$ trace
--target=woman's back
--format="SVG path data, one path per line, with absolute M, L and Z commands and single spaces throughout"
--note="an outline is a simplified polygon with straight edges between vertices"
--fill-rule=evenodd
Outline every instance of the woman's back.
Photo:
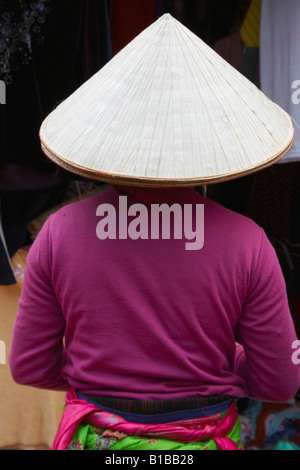
M 273 401 L 288 399 L 296 392 L 299 381 L 299 368 L 291 360 L 291 346 L 296 337 L 286 298 L 284 282 L 275 253 L 262 230 L 252 221 L 202 197 L 193 189 L 152 191 L 145 189 L 126 192 L 128 208 L 134 204 L 143 204 L 150 215 L 152 204 L 180 204 L 183 214 L 188 205 L 193 208 L 193 228 L 196 226 L 196 206 L 204 205 L 204 243 L 200 249 L 188 250 L 184 236 L 175 240 L 170 218 L 171 231 L 169 239 L 151 239 L 151 218 L 148 239 L 133 239 L 128 231 L 126 238 L 119 239 L 119 193 L 114 187 L 101 194 L 65 207 L 48 219 L 30 253 L 10 359 L 15 381 L 45 388 L 64 389 L 69 384 L 82 393 L 142 399 L 146 400 L 224 394 L 236 397 L 248 396 Z M 97 207 L 107 203 L 116 208 L 116 238 L 100 240 L 96 232 L 98 222 Z M 235 342 L 236 336 L 242 341 L 246 354 Z M 34 339 L 28 333 L 33 327 L 35 331 Z M 61 342 L 65 335 L 65 351 Z M 128 216 L 127 224 L 135 218 Z

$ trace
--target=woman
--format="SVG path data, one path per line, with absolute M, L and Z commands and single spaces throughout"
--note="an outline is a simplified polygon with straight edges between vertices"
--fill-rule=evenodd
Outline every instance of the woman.
M 114 184 L 104 193 L 63 208 L 47 220 L 29 253 L 19 310 L 15 324 L 10 362 L 13 377 L 19 383 L 56 390 L 66 390 L 66 408 L 52 449 L 170 449 L 241 449 L 236 399 L 249 397 L 265 401 L 286 401 L 294 396 L 299 386 L 300 367 L 291 360 L 296 336 L 288 305 L 284 281 L 275 252 L 261 228 L 252 221 L 201 196 L 192 186 L 228 180 L 260 169 L 275 162 L 289 150 L 293 140 L 293 129 L 289 117 L 189 31 L 169 15 L 164 15 L 140 35 L 51 114 L 40 129 L 44 152 L 60 165 L 76 173 Z

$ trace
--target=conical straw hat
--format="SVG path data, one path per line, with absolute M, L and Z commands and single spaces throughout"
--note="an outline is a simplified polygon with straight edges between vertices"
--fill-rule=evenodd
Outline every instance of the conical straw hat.
M 289 115 L 271 101 L 253 84 L 225 61 L 205 43 L 170 15 L 166 14 L 161 17 L 126 46 L 101 69 L 55 109 L 43 122 L 40 132 L 42 147 L 47 156 L 66 169 L 83 176 L 115 184 L 156 187 L 201 185 L 228 180 L 248 174 L 270 165 L 280 159 L 290 148 L 293 142 L 294 129 Z

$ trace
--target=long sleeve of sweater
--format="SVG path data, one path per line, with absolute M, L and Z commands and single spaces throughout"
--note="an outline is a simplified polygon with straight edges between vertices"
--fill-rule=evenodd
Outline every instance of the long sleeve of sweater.
M 294 343 L 296 336 L 294 325 L 290 312 L 287 298 L 284 278 L 275 252 L 267 237 L 263 235 L 258 261 L 251 282 L 249 291 L 238 326 L 238 337 L 241 344 L 237 344 L 235 362 L 236 373 L 247 382 L 248 397 L 264 401 L 287 401 L 293 397 L 300 385 L 300 373 L 299 364 L 293 361 Z
M 49 241 L 48 220 L 29 252 L 26 265 L 22 293 L 19 303 L 19 308 L 15 324 L 12 345 L 9 358 L 12 376 L 17 383 L 45 389 L 66 391 L 69 385 L 61 378 L 61 373 L 65 360 L 65 354 L 63 340 L 65 321 L 50 280 L 51 248 Z

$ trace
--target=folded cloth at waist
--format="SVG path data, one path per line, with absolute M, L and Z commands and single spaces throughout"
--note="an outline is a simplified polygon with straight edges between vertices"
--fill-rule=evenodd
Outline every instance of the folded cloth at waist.
M 74 389 L 70 388 L 66 396 L 66 404 L 60 425 L 52 447 L 53 450 L 185 450 L 239 450 L 243 448 L 240 439 L 240 426 L 236 402 L 233 398 L 209 407 L 190 410 L 182 410 L 159 414 L 160 422 L 147 422 L 152 415 L 144 416 L 145 423 L 125 419 L 118 411 L 108 411 L 103 407 L 79 397 Z M 131 417 L 135 418 L 139 415 L 131 414 Z
M 86 400 L 92 403 L 100 405 L 108 409 L 137 414 L 150 415 L 161 413 L 167 413 L 175 411 L 190 410 L 213 406 L 223 403 L 233 398 L 227 395 L 199 396 L 175 399 L 153 400 L 146 400 L 126 399 L 122 398 L 93 395 L 84 395 L 80 393 L 76 393 L 78 397 Z
M 176 400 L 155 400 L 151 401 L 119 399 L 107 397 L 104 401 L 102 396 L 86 396 L 77 392 L 77 397 L 97 406 L 103 410 L 119 416 L 128 421 L 137 423 L 160 424 L 185 419 L 191 419 L 195 417 L 207 416 L 209 410 L 210 414 L 220 413 L 226 410 L 235 400 L 231 397 L 227 396 L 204 397 L 200 397 L 194 403 L 196 407 L 192 407 L 192 398 Z M 208 401 L 213 404 L 207 405 Z M 149 413 L 152 407 L 153 412 Z M 106 406 L 102 403 L 105 402 Z

